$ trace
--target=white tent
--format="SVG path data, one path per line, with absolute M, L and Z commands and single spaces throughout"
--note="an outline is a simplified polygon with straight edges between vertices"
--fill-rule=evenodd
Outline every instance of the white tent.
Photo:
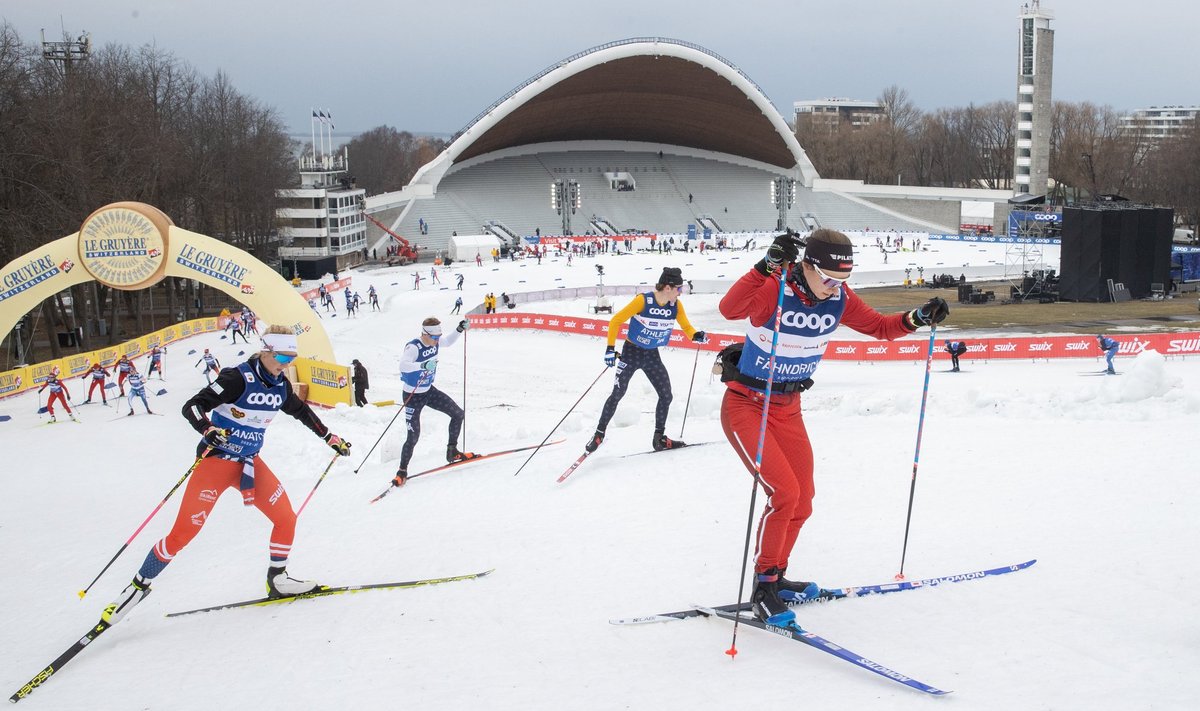
M 449 256 L 456 261 L 473 261 L 477 253 L 485 259 L 490 258 L 491 251 L 500 247 L 501 243 L 499 238 L 491 234 L 483 234 L 479 235 L 455 235 L 450 238 Z

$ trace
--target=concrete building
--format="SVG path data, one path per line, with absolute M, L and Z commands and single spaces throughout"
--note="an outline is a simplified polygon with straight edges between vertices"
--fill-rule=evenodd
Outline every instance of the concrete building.
M 279 235 L 287 246 L 280 247 L 279 252 L 284 275 L 289 278 L 297 275 L 304 279 L 318 278 L 326 273 L 335 273 L 365 261 L 367 238 L 366 224 L 361 205 L 365 197 L 365 190 L 357 188 L 348 176 L 348 157 L 344 151 L 341 155 L 322 155 L 306 154 L 299 158 L 300 187 L 275 191 L 287 203 L 276 211 Z
M 828 98 L 827 99 L 800 101 L 794 102 L 794 121 L 798 128 L 804 121 L 811 127 L 823 126 L 832 132 L 845 123 L 857 129 L 885 119 L 885 109 L 878 101 L 868 101 L 843 98 Z
M 1018 121 L 1013 176 L 1014 194 L 1046 195 L 1049 175 L 1050 137 L 1052 120 L 1051 99 L 1054 31 L 1049 27 L 1054 13 L 1041 7 L 1039 0 L 1034 0 L 1021 6 L 1019 37 L 1017 86 Z
M 1130 114 L 1121 118 L 1121 129 L 1128 134 L 1153 141 L 1176 135 L 1195 122 L 1200 114 L 1200 106 L 1154 106 L 1136 110 Z

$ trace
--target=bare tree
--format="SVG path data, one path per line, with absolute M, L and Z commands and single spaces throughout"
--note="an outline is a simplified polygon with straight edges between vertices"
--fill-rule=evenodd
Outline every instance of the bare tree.
M 439 139 L 416 137 L 406 131 L 400 131 L 389 126 L 380 126 L 358 135 L 346 144 L 356 181 L 371 194 L 400 190 L 408 183 L 419 168 L 430 160 L 446 146 L 445 142 Z

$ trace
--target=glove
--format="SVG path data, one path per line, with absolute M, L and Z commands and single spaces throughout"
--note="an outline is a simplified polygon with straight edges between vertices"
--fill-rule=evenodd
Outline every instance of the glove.
M 702 331 L 697 331 L 692 335 L 691 340 L 696 343 L 707 343 L 707 336 L 706 332 Z
M 811 388 L 815 384 L 814 380 L 810 378 L 807 378 L 799 382 L 799 391 L 802 392 L 806 391 Z
M 614 346 L 607 346 L 604 357 L 605 364 L 609 367 L 615 366 L 618 355 Z
M 328 445 L 341 456 L 348 456 L 351 448 L 351 443 L 330 432 L 322 438 Z
M 950 310 L 946 301 L 940 297 L 934 297 L 922 306 L 909 312 L 906 316 L 910 324 L 914 329 L 933 324 L 940 324 L 948 315 Z
M 229 430 L 210 426 L 203 434 L 204 441 L 211 447 L 217 447 L 228 443 Z
M 765 257 L 757 266 L 758 270 L 766 275 L 774 274 L 783 263 L 795 263 L 799 256 L 800 238 L 794 233 L 790 231 L 775 238 L 772 244 L 768 249 Z
M 469 321 L 464 319 L 457 325 L 456 330 L 460 333 L 465 332 L 470 327 Z
M 425 361 L 421 364 L 422 370 L 432 371 L 436 371 L 437 365 L 437 359 L 430 359 Z

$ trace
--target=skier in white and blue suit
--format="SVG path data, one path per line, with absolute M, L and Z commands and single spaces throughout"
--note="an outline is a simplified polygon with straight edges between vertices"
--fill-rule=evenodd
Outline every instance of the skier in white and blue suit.
M 450 416 L 449 432 L 446 459 L 449 464 L 474 458 L 476 454 L 469 452 L 461 452 L 457 446 L 465 412 L 448 396 L 433 385 L 436 375 L 439 347 L 453 345 L 469 326 L 468 320 L 461 320 L 454 331 L 444 335 L 440 320 L 434 317 L 423 320 L 421 335 L 406 344 L 402 353 L 400 367 L 402 386 L 405 396 L 405 417 L 408 434 L 402 449 L 400 465 L 392 481 L 393 486 L 402 486 L 408 478 L 407 468 L 420 435 L 420 413 L 426 406 Z

